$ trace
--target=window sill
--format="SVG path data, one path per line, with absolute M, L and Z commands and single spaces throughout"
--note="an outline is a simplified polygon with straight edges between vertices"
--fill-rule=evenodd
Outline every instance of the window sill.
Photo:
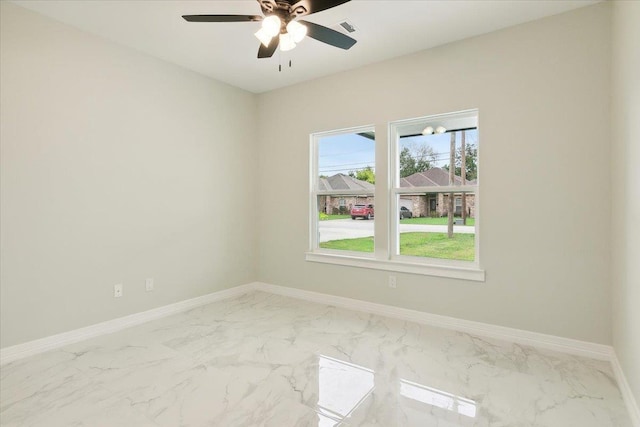
M 474 266 L 466 267 L 450 266 L 407 262 L 395 260 L 382 260 L 365 257 L 328 253 L 307 252 L 305 257 L 306 261 L 338 265 L 406 273 L 451 278 L 481 282 L 485 282 L 485 271 Z

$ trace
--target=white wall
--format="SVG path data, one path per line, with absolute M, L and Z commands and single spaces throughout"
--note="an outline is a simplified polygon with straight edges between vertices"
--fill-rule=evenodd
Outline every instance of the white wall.
M 197 296 L 255 280 L 254 238 L 256 159 L 254 147 L 256 106 L 255 96 L 45 18 L 3 1 L 1 5 L 1 270 L 1 346 L 4 347 Z M 147 294 L 143 288 L 146 276 L 156 279 L 156 291 Z M 114 283 L 124 283 L 124 297 L 116 300 L 112 296 Z
M 628 381 L 637 401 L 640 402 L 640 246 L 638 240 L 640 236 L 640 44 L 640 2 L 615 1 L 613 5 L 613 58 L 612 87 L 613 91 L 612 118 L 613 141 L 612 148 L 612 199 L 613 213 L 612 218 L 613 324 L 613 344 Z
M 0 90 L 1 116 L 1 347 L 7 346 L 248 282 L 254 279 L 534 331 L 604 343 L 611 343 L 610 249 L 621 255 L 620 272 L 632 270 L 637 253 L 631 248 L 618 219 L 635 228 L 629 216 L 638 206 L 613 215 L 614 245 L 610 245 L 611 222 L 609 168 L 610 21 L 606 3 L 261 95 L 256 109 L 255 96 L 102 40 L 2 1 Z M 308 136 L 310 132 L 374 123 L 378 131 L 378 156 L 384 156 L 388 121 L 477 107 L 481 114 L 481 190 L 482 194 L 481 259 L 488 276 L 485 283 L 398 274 L 398 290 L 387 289 L 387 273 L 304 262 L 308 242 L 307 203 L 283 205 L 283 200 L 308 200 Z M 639 332 L 630 301 L 637 300 L 638 272 L 618 276 L 614 322 L 616 347 L 637 391 L 638 349 L 630 344 Z M 614 147 L 613 168 L 635 174 L 625 161 L 633 148 L 629 137 L 618 136 Z M 613 80 L 621 89 L 633 84 L 633 70 L 623 54 L 631 50 L 629 42 L 620 47 L 617 70 L 625 76 Z M 614 207 L 638 189 L 624 186 L 638 179 L 615 178 Z M 617 37 L 633 41 L 633 30 L 624 10 L 616 20 L 625 22 Z M 637 100 L 619 96 L 613 106 L 628 112 Z M 112 299 L 112 285 L 125 283 L 125 298 Z M 144 277 L 155 277 L 157 291 L 144 293 Z M 382 200 L 377 200 L 379 221 L 385 219 Z M 253 249 L 259 239 L 260 254 L 256 261 Z M 638 135 L 631 119 L 624 126 Z M 293 115 L 287 119 L 281 115 L 284 108 Z
M 610 28 L 609 4 L 604 3 L 516 27 L 260 95 L 259 100 L 260 131 L 261 235 L 258 273 L 261 280 L 275 284 L 345 296 L 451 316 L 600 343 L 611 343 L 609 162 Z M 386 272 L 305 262 L 303 257 L 308 245 L 308 175 L 309 133 L 367 124 L 376 124 L 379 157 L 384 156 L 388 121 L 478 107 L 480 112 L 481 260 L 487 278 L 485 283 L 403 274 L 398 274 L 398 289 L 388 289 Z M 386 202 L 377 198 L 377 222 L 386 220 Z M 378 182 L 385 182 L 385 166 L 377 168 Z M 377 194 L 384 194 L 384 188 L 378 183 Z

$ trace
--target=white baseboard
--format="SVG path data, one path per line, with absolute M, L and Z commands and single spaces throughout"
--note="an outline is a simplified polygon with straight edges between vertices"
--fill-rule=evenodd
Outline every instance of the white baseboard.
M 0 349 L 0 365 L 60 347 L 87 339 L 114 332 L 184 311 L 214 302 L 239 296 L 254 289 L 254 284 L 246 284 L 168 305 L 103 322 L 78 329 Z
M 574 355 L 609 361 L 613 354 L 613 348 L 610 346 L 549 335 L 506 327 L 455 318 L 359 300 L 264 283 L 258 282 L 252 284 L 255 289 L 267 292 L 304 300 L 380 315 L 458 331 L 480 336 L 505 340 L 510 342 L 558 351 Z
M 254 282 L 180 302 L 96 324 L 86 327 L 1 349 L 0 350 L 0 365 L 19 359 L 83 340 L 114 332 L 173 314 L 218 301 L 235 297 L 253 290 L 257 290 L 299 299 L 375 314 L 468 333 L 562 352 L 575 355 L 610 361 L 614 358 L 613 348 L 609 346 L 483 323 L 460 319 L 360 300 L 258 282 Z
M 640 427 L 640 410 L 637 402 L 631 390 L 615 352 L 612 356 L 611 361 L 614 373 L 619 387 L 627 407 L 632 422 L 632 426 L 636 427 Z
M 355 310 L 423 324 L 526 345 L 553 350 L 569 354 L 603 360 L 610 361 L 620 389 L 630 414 L 633 427 L 640 427 L 640 411 L 613 348 L 609 346 L 500 326 L 449 317 L 343 297 L 258 282 L 253 282 L 180 302 L 85 327 L 6 348 L 0 349 L 0 365 L 87 339 L 110 333 L 221 300 L 233 298 L 254 290 L 262 291 L 303 300 Z
M 612 346 L 610 346 L 560 337 L 511 328 L 460 319 L 439 315 L 337 296 L 258 282 L 250 285 L 256 290 L 328 305 L 385 316 L 432 326 L 454 330 L 484 337 L 494 338 L 516 343 L 557 351 L 568 354 L 586 357 L 610 362 L 629 413 L 634 427 L 640 427 L 640 411 Z

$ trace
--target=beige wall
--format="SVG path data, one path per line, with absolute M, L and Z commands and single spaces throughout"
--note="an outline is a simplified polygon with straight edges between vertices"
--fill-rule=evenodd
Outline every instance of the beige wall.
M 1 346 L 4 347 L 197 296 L 255 280 L 253 207 L 256 164 L 253 121 L 256 114 L 255 96 L 68 27 L 3 1 L 1 5 L 1 135 Z M 147 294 L 143 288 L 146 276 L 156 279 L 156 291 Z M 124 283 L 124 298 L 113 299 L 113 284 Z
M 601 343 L 611 343 L 610 252 L 609 162 L 610 30 L 609 4 L 604 3 L 545 19 L 260 95 L 259 104 L 261 142 L 259 176 L 261 191 L 259 278 L 265 282 L 388 304 L 450 316 Z M 388 121 L 468 109 L 480 108 L 480 258 L 488 279 L 483 283 L 398 273 L 398 289 L 388 289 L 386 272 L 305 262 L 304 255 L 308 242 L 308 177 L 309 133 L 375 123 L 378 140 L 376 155 L 383 161 L 386 155 L 386 132 Z M 376 185 L 376 230 L 381 232 L 386 216 L 385 188 Z M 300 211 L 279 211 L 278 201 L 283 193 L 300 202 Z M 376 167 L 378 182 L 386 182 L 385 160 Z M 283 123 L 283 107 L 288 109 L 290 118 Z M 387 244 L 379 234 L 376 245 Z M 288 159 L 287 167 L 282 167 L 282 159 Z
M 612 204 L 613 208 L 612 223 L 613 238 L 612 253 L 613 288 L 613 342 L 616 352 L 637 402 L 640 402 L 640 245 L 638 241 L 640 234 L 640 53 L 640 2 L 615 1 L 613 5 L 613 66 L 612 81 L 613 85 L 612 120 L 613 137 L 612 152 Z
M 614 255 L 614 344 L 638 396 L 638 320 L 631 303 L 638 300 L 638 253 L 627 236 L 638 228 L 638 212 L 637 175 L 629 162 L 639 154 L 630 141 L 637 136 L 638 97 L 626 97 L 637 84 L 637 63 L 629 60 L 638 31 L 630 24 L 639 6 L 614 3 L 614 37 L 621 42 L 614 52 L 614 120 L 619 128 L 613 145 L 614 205 L 629 208 L 609 211 L 609 144 L 610 40 L 609 3 L 602 4 L 261 95 L 257 97 L 132 51 L 2 2 L 0 77 L 1 128 L 1 347 L 8 346 L 255 280 L 380 302 L 419 310 L 602 343 L 611 343 L 610 248 Z M 481 261 L 488 274 L 486 284 L 398 273 L 398 289 L 386 288 L 388 272 L 306 263 L 303 256 L 308 244 L 307 202 L 283 212 L 279 205 L 283 192 L 297 200 L 308 200 L 308 133 L 374 123 L 378 129 L 377 157 L 384 157 L 388 121 L 470 108 L 480 109 Z M 385 189 L 377 188 L 377 230 L 386 218 Z M 125 297 L 112 298 L 113 283 L 125 284 Z M 144 292 L 144 277 L 156 278 L 156 292 Z M 282 123 L 282 107 L 287 106 L 295 117 Z M 280 159 L 297 159 L 282 169 Z M 259 199 L 260 216 L 254 214 L 255 199 Z M 259 117 L 257 129 L 246 118 Z M 259 197 L 252 187 L 260 181 Z M 387 173 L 383 160 L 379 176 Z M 257 262 L 252 249 L 258 243 Z

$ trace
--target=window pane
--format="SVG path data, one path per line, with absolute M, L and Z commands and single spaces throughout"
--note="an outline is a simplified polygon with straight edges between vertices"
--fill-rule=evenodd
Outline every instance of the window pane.
M 394 255 L 462 261 L 476 261 L 476 194 L 474 190 L 478 184 L 478 116 L 475 110 L 406 120 L 392 125 L 392 131 L 397 135 L 394 180 L 396 199 L 392 203 L 396 210 L 391 220 L 397 221 L 396 234 L 390 238 L 394 246 Z
M 319 248 L 360 252 L 374 252 L 374 225 L 375 211 L 373 195 L 362 195 L 358 196 L 348 195 L 324 195 L 318 197 L 318 244 Z M 340 206 L 340 200 L 344 200 L 346 205 Z
M 445 259 L 471 261 L 475 261 L 475 193 L 453 193 L 453 200 L 451 193 L 429 193 L 403 194 L 398 197 L 398 210 L 397 214 L 399 239 L 399 246 L 397 254 L 401 255 Z M 449 209 L 453 209 L 453 215 L 449 216 Z M 452 231 L 451 236 L 449 232 L 450 223 Z M 450 204 L 451 199 L 454 203 Z
M 316 140 L 318 177 L 317 188 L 318 192 L 330 192 L 330 194 L 317 196 L 318 219 L 317 236 L 318 247 L 324 249 L 374 253 L 374 224 L 375 212 L 373 195 L 375 191 L 375 139 L 373 130 L 366 129 L 337 135 L 319 135 Z
M 325 136 L 318 138 L 317 146 L 318 150 L 318 191 L 362 190 L 373 194 L 375 181 L 375 139 L 373 131 L 368 132 L 350 133 L 338 135 Z
M 461 131 L 447 132 L 442 134 L 412 135 L 401 136 L 399 143 L 399 167 L 400 187 L 463 185 L 475 185 L 477 177 L 477 156 L 478 138 L 477 128 Z M 455 166 L 453 177 L 449 172 L 449 166 L 452 162 Z M 461 171 L 464 162 L 464 175 Z M 463 150 L 466 154 L 463 158 L 462 154 Z

